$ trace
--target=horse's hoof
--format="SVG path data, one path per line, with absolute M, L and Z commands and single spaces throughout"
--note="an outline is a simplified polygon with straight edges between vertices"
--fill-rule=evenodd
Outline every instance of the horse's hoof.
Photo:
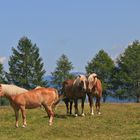
M 79 116 L 77 115 L 79 114 L 75 114 L 75 117 Z
M 15 125 L 16 128 L 18 128 L 18 125 Z
M 94 113 L 91 113 L 91 116 L 94 116 Z
M 85 117 L 85 114 L 83 113 L 80 115 L 83 117 Z
M 22 124 L 22 128 L 25 128 L 26 127 L 25 123 L 23 126 Z
M 101 112 L 98 112 L 98 115 L 101 115 Z

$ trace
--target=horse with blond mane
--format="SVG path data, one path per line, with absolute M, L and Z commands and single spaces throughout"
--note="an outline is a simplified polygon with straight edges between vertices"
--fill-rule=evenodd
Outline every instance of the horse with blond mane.
M 93 97 L 96 97 L 96 105 L 95 103 L 97 112 L 99 115 L 101 114 L 100 109 L 100 102 L 102 95 L 102 86 L 101 81 L 97 78 L 97 74 L 95 73 L 93 73 L 89 75 L 88 80 L 88 86 L 87 93 L 89 101 L 90 107 L 90 111 L 91 115 L 94 115 L 93 106 Z
M 87 79 L 86 76 L 82 75 L 77 76 L 75 79 L 70 79 L 63 82 L 62 87 L 62 93 L 66 99 L 73 100 L 74 100 L 75 114 L 75 116 L 78 116 L 78 99 L 81 99 L 82 100 L 81 107 L 82 108 L 81 115 L 84 116 L 85 116 L 84 111 L 84 104 L 86 96 L 87 83 Z M 68 106 L 67 108 L 67 113 L 68 111 Z M 70 114 L 71 112 L 71 111 L 70 109 Z M 70 107 L 71 108 L 72 110 L 72 107 Z
M 16 121 L 15 126 L 18 127 L 18 122 L 19 110 L 21 110 L 23 122 L 23 126 L 21 127 L 25 127 L 27 125 L 26 120 L 26 114 L 25 110 L 28 109 L 36 108 L 41 106 L 42 105 L 45 109 L 49 117 L 49 125 L 52 125 L 53 120 L 54 116 L 54 109 L 57 103 L 58 103 L 58 99 L 59 99 L 57 90 L 53 88 L 44 88 L 42 87 L 35 89 L 29 91 L 23 88 L 17 87 L 19 86 L 12 85 L 0 84 L 0 96 L 4 96 L 9 99 L 10 103 L 13 108 L 15 112 L 15 117 Z

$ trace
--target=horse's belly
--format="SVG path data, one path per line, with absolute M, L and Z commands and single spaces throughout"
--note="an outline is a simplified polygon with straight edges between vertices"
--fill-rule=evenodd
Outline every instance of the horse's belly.
M 27 103 L 25 107 L 27 109 L 31 109 L 36 108 L 41 106 L 41 104 L 39 103 Z

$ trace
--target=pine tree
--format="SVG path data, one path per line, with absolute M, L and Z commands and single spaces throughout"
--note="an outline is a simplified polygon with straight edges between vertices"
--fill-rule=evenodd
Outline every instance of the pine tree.
M 59 89 L 61 88 L 62 83 L 64 80 L 69 79 L 73 77 L 71 73 L 70 75 L 70 72 L 73 68 L 73 66 L 71 62 L 69 60 L 67 56 L 63 54 L 59 59 L 57 62 L 57 65 L 54 71 L 55 72 L 52 72 L 53 79 L 52 83 L 55 85 L 53 86 Z
M 36 44 L 32 44 L 31 40 L 30 40 L 26 37 L 22 37 L 19 41 L 17 47 L 17 48 L 12 47 L 13 54 L 14 55 L 10 56 L 9 65 L 9 76 L 7 77 L 11 77 L 8 79 L 13 83 L 19 86 L 29 89 L 31 89 L 37 86 L 46 86 L 46 81 L 43 80 L 45 72 L 45 71 L 43 68 L 44 63 L 43 65 L 42 59 L 39 54 L 39 49 Z
M 92 73 L 96 73 L 101 81 L 102 81 L 103 91 L 103 99 L 105 103 L 105 101 L 107 96 L 112 86 L 111 81 L 112 76 L 112 72 L 115 66 L 113 60 L 109 56 L 104 50 L 100 50 L 93 59 L 89 62 L 88 63 L 86 67 L 85 66 L 87 74 Z
M 124 95 L 129 98 L 136 98 L 137 102 L 140 102 L 140 42 L 136 40 L 132 44 L 128 46 L 124 52 L 124 53 L 121 54 L 117 61 L 119 71 L 120 75 L 120 80 L 119 80 L 121 83 L 121 89 L 125 90 Z
M 5 78 L 5 74 L 3 66 L 4 65 L 0 63 L 0 83 L 7 83 L 6 79 Z M 0 97 L 0 107 L 1 105 L 5 105 L 9 104 L 8 100 L 6 98 L 2 97 L 1 99 Z
M 0 83 L 5 83 L 5 79 L 4 75 L 3 64 L 0 63 Z

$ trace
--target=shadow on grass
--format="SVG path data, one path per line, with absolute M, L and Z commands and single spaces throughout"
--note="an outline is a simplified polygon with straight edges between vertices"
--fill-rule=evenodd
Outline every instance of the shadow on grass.
M 75 118 L 75 116 L 74 115 L 70 115 L 60 114 L 55 114 L 54 118 L 55 116 L 55 118 L 64 119 L 71 118 Z M 43 118 L 47 118 L 49 117 L 45 115 Z

